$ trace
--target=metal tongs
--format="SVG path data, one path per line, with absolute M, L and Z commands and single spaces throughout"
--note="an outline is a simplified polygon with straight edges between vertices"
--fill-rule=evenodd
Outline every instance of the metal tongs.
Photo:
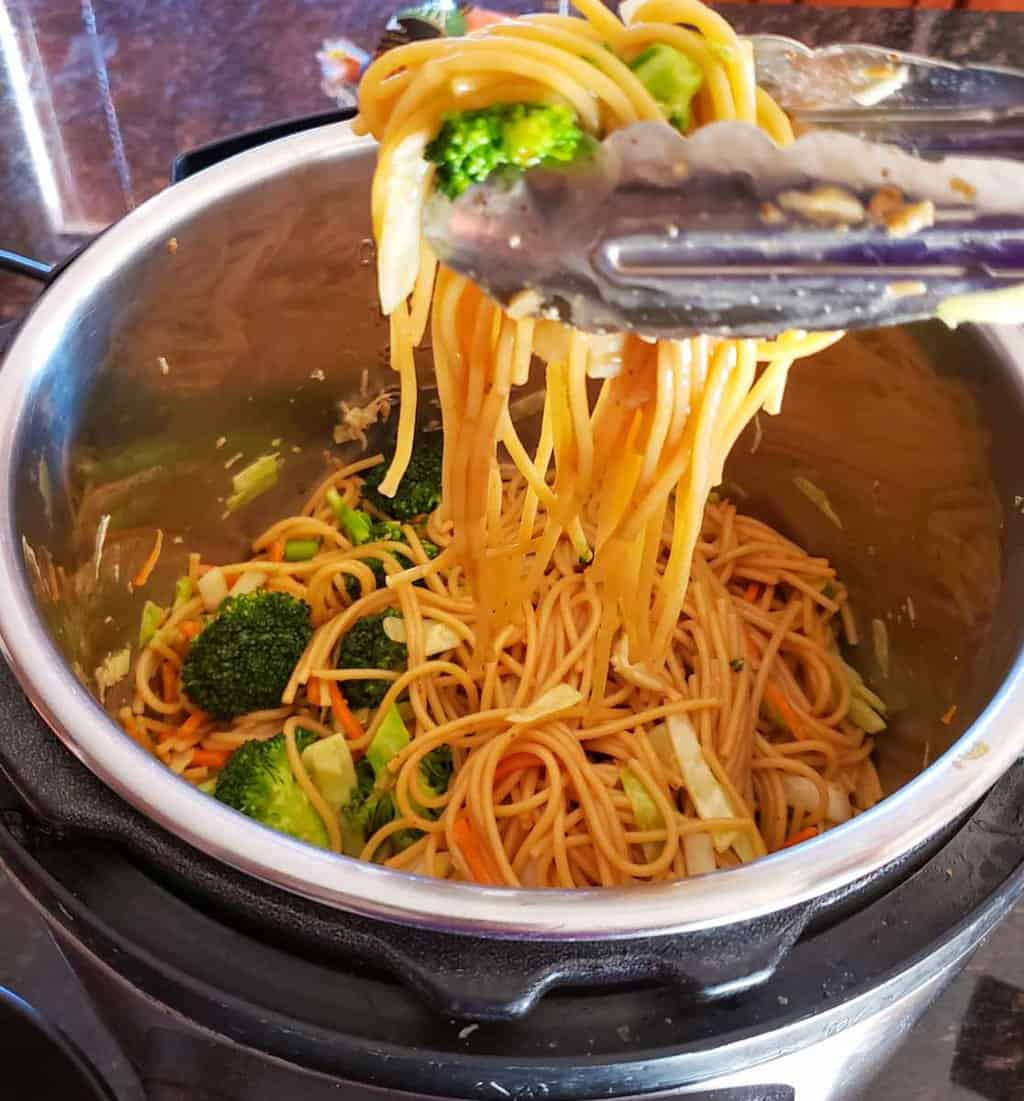
M 814 50 L 775 35 L 753 37 L 759 81 L 790 114 L 799 138 L 782 148 L 749 123 L 718 122 L 684 138 L 659 124 L 639 123 L 610 135 L 587 162 L 563 170 L 533 169 L 514 182 L 498 179 L 473 187 L 453 203 L 436 195 L 427 206 L 425 233 L 440 260 L 473 279 L 514 314 L 558 318 L 586 330 L 631 330 L 654 338 L 706 332 L 726 336 L 770 336 L 788 329 L 822 330 L 886 325 L 939 316 L 951 324 L 971 320 L 1024 320 L 1024 71 L 957 65 L 869 46 L 841 45 Z

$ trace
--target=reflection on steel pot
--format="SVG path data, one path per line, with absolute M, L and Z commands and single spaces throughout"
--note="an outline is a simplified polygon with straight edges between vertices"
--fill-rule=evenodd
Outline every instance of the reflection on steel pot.
M 703 929 L 771 914 L 841 888 L 917 850 L 983 795 L 1024 747 L 1019 656 L 1022 534 L 1015 508 L 1015 444 L 1024 415 L 1024 338 L 1017 332 L 923 330 L 861 335 L 796 368 L 782 416 L 763 422 L 740 441 L 726 474 L 743 506 L 835 563 L 851 588 L 861 631 L 864 668 L 873 668 L 872 620 L 882 622 L 888 642 L 886 697 L 895 707 L 891 731 L 879 737 L 878 756 L 888 799 L 822 838 L 750 866 L 671 885 L 623 891 L 515 892 L 423 880 L 315 850 L 250 822 L 181 782 L 127 738 L 93 697 L 91 674 L 104 654 L 133 638 L 144 597 L 127 586 L 161 526 L 169 538 L 152 585 L 169 588 L 193 547 L 209 559 L 237 559 L 269 518 L 289 512 L 321 472 L 340 401 L 355 399 L 366 371 L 372 388 L 389 386 L 384 327 L 376 306 L 367 194 L 375 147 L 338 124 L 284 138 L 208 169 L 151 200 L 106 233 L 57 278 L 19 332 L 0 375 L 0 629 L 9 660 L 32 700 L 67 746 L 119 795 L 201 850 L 287 890 L 363 914 L 452 930 L 588 938 Z M 232 452 L 254 455 L 280 437 L 285 464 L 279 485 L 256 503 L 222 520 Z M 827 493 L 841 526 L 822 514 L 793 481 L 802 476 Z M 97 526 L 102 515 L 112 516 L 97 559 Z

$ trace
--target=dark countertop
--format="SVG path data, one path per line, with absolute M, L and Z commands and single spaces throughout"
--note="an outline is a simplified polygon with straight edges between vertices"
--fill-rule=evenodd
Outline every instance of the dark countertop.
M 166 185 L 168 168 L 177 151 L 288 116 L 329 109 L 316 56 L 324 40 L 342 35 L 371 50 L 393 5 L 365 0 L 36 0 L 14 0 L 0 6 L 0 246 L 55 261 Z M 867 1096 L 870 1101 L 962 1101 L 983 1096 L 998 1101 L 1024 1096 L 1024 991 L 1024 917 L 1019 906 L 928 1014 Z M 863 41 L 950 58 L 1010 64 L 1024 56 L 1024 15 L 914 10 L 736 6 L 724 12 L 742 30 L 789 34 L 812 42 Z M 0 876 L 0 979 L 49 1012 L 125 1086 L 132 1079 L 39 923 Z M 16 318 L 38 292 L 29 282 L 0 274 L 0 321 Z M 509 9 L 526 5 L 505 1 L 491 5 Z

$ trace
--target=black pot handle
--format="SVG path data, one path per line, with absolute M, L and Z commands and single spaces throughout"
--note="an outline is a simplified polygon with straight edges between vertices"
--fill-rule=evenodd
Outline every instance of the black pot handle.
M 805 906 L 722 930 L 711 930 L 684 937 L 662 936 L 623 941 L 579 942 L 569 949 L 561 942 L 493 940 L 403 927 L 323 907 L 254 880 L 191 848 L 127 805 L 69 753 L 35 713 L 5 663 L 0 663 L 0 823 L 29 849 L 38 833 L 57 838 L 101 838 L 126 847 L 187 894 L 205 897 L 212 909 L 223 907 L 230 915 L 257 915 L 264 930 L 279 941 L 316 951 L 328 944 L 343 948 L 348 958 L 371 960 L 389 971 L 437 1009 L 453 1017 L 481 1020 L 511 1020 L 527 1014 L 547 991 L 558 986 L 611 985 L 651 980 L 676 986 L 688 1001 L 701 1001 L 742 991 L 767 979 L 794 944 L 813 912 Z
M 280 138 L 330 124 L 351 120 L 357 113 L 354 107 L 347 107 L 284 120 L 270 124 L 264 127 L 223 138 L 178 155 L 172 163 L 170 174 L 171 182 L 176 183 L 237 154 L 244 152 Z

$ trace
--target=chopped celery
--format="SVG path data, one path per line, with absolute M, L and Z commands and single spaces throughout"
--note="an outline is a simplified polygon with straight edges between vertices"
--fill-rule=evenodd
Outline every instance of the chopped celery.
M 285 542 L 284 549 L 284 560 L 291 562 L 307 561 L 316 556 L 320 549 L 320 542 L 316 539 L 290 539 Z
M 227 512 L 232 512 L 243 506 L 270 489 L 276 484 L 282 462 L 278 454 L 268 454 L 260 457 L 237 473 L 232 479 L 233 493 L 226 501 Z
M 142 611 L 139 634 L 139 646 L 144 648 L 154 636 L 157 630 L 167 614 L 165 609 L 151 601 L 147 599 Z
M 624 767 L 619 770 L 623 789 L 629 799 L 633 812 L 635 825 L 639 831 L 652 831 L 664 828 L 663 818 L 655 802 L 638 776 L 628 767 Z M 647 862 L 653 862 L 659 856 L 663 846 L 655 841 L 643 844 L 643 849 Z
M 192 598 L 194 590 L 192 579 L 187 575 L 178 579 L 175 585 L 174 604 L 174 609 L 178 608 Z
M 647 48 L 630 63 L 630 67 L 641 82 L 658 103 L 671 125 L 682 130 L 689 129 L 692 120 L 691 104 L 704 79 L 704 73 L 699 65 L 680 51 L 661 43 L 656 43 Z
M 326 494 L 326 499 L 332 510 L 339 526 L 354 545 L 360 545 L 369 541 L 371 537 L 372 519 L 368 514 L 360 510 L 353 509 L 344 502 L 335 487 L 330 487 Z
M 396 706 L 392 705 L 376 733 L 366 752 L 366 758 L 372 767 L 378 783 L 387 775 L 386 771 L 388 763 L 410 743 L 411 736 Z

